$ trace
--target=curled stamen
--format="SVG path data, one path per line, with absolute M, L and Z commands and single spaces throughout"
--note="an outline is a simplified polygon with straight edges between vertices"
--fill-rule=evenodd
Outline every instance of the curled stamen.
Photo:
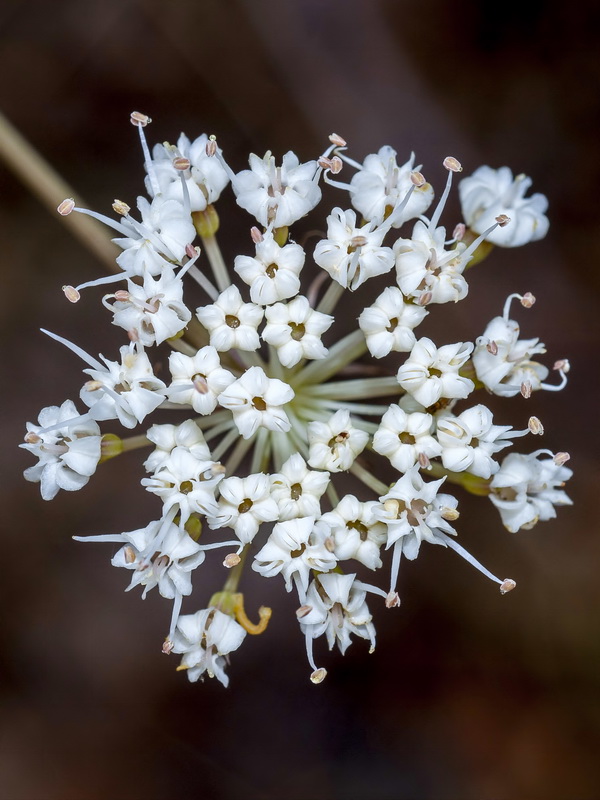
M 268 607 L 262 606 L 258 609 L 259 617 L 259 622 L 255 624 L 249 620 L 244 609 L 243 594 L 239 593 L 233 595 L 235 617 L 238 623 L 251 635 L 258 635 L 264 632 L 272 615 L 272 609 Z

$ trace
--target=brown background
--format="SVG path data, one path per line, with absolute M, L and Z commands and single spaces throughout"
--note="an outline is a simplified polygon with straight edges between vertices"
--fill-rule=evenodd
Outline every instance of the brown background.
M 77 306 L 66 305 L 59 286 L 100 275 L 102 266 L 1 164 L 3 377 L 2 706 L 0 724 L 1 796 L 11 800 L 85 800 L 200 797 L 210 800 L 455 800 L 591 800 L 600 796 L 599 741 L 598 438 L 597 434 L 599 105 L 598 15 L 582 3 L 355 0 L 176 0 L 172 2 L 5 0 L 0 11 L 0 108 L 96 210 L 107 211 L 114 196 L 132 202 L 142 187 L 141 156 L 128 113 L 137 108 L 155 118 L 147 133 L 152 141 L 216 132 L 232 167 L 242 169 L 248 152 L 295 150 L 303 159 L 315 157 L 333 129 L 348 139 L 355 159 L 390 143 L 403 155 L 413 149 L 436 187 L 444 180 L 441 159 L 455 154 L 470 171 L 483 162 L 526 172 L 550 199 L 551 234 L 540 244 L 495 254 L 470 276 L 471 297 L 458 307 L 441 309 L 427 331 L 441 342 L 475 337 L 511 291 L 533 291 L 539 303 L 520 317 L 526 336 L 540 335 L 552 359 L 569 355 L 573 368 L 568 391 L 495 404 L 496 412 L 518 427 L 533 412 L 546 424 L 545 446 L 570 450 L 576 475 L 568 489 L 576 505 L 530 532 L 508 535 L 491 504 L 461 495 L 460 539 L 495 572 L 517 578 L 519 589 L 504 599 L 467 565 L 440 548 L 425 548 L 416 564 L 403 564 L 401 611 L 375 610 L 379 647 L 372 657 L 358 640 L 345 657 L 318 651 L 331 672 L 323 686 L 311 686 L 292 600 L 277 581 L 247 581 L 250 610 L 265 602 L 275 609 L 269 632 L 246 642 L 233 659 L 229 691 L 212 682 L 190 685 L 159 652 L 170 609 L 161 598 L 122 593 L 127 577 L 109 566 L 110 546 L 73 544 L 71 535 L 133 529 L 156 516 L 157 506 L 137 485 L 140 475 L 136 454 L 103 466 L 85 490 L 45 504 L 20 474 L 32 460 L 15 446 L 42 406 L 76 397 L 82 378 L 76 358 L 38 333 L 40 325 L 65 335 L 91 351 L 112 355 L 123 339 L 92 292 Z M 228 197 L 223 202 L 223 244 L 229 257 L 247 246 L 248 220 Z M 215 588 L 204 575 L 195 595 L 198 608 Z M 458 215 L 455 198 L 444 219 L 451 227 Z

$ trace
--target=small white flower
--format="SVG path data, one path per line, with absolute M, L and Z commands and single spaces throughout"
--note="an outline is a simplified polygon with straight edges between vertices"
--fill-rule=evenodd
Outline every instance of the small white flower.
M 327 271 L 330 276 L 342 286 L 354 291 L 369 278 L 389 272 L 394 264 L 394 255 L 391 248 L 382 246 L 383 239 L 388 229 L 384 226 L 377 228 L 370 222 L 358 228 L 354 210 L 345 210 L 335 207 L 327 219 L 327 238 L 318 243 L 314 252 L 314 259 L 317 264 Z
M 393 248 L 396 259 L 396 268 L 398 284 L 404 295 L 418 300 L 426 293 L 431 296 L 428 303 L 458 302 L 468 294 L 468 286 L 462 274 L 467 262 L 461 257 L 466 247 L 459 242 L 454 249 L 445 251 L 445 228 L 439 227 L 432 231 L 421 220 L 415 224 L 411 239 L 397 239 Z
M 375 432 L 373 440 L 373 449 L 378 453 L 388 458 L 394 468 L 403 473 L 417 463 L 421 454 L 429 459 L 440 455 L 442 450 L 440 445 L 431 434 L 433 418 L 430 414 L 418 412 L 407 413 L 396 404 L 392 404 L 382 417 L 379 429 Z
M 234 421 L 243 438 L 248 439 L 261 427 L 274 431 L 287 432 L 291 426 L 283 407 L 294 398 L 294 391 L 288 384 L 278 379 L 268 378 L 263 369 L 257 366 L 252 366 L 218 396 L 218 401 L 223 407 L 232 411 Z
M 291 150 L 283 156 L 281 167 L 276 167 L 274 157 L 268 151 L 262 159 L 252 153 L 249 158 L 250 170 L 245 170 L 232 177 L 232 186 L 239 205 L 251 214 L 266 228 L 271 224 L 276 228 L 288 226 L 305 215 L 317 205 L 321 198 L 321 193 L 318 183 L 319 172 L 316 161 L 310 161 L 300 165 L 298 157 Z
M 121 226 L 129 235 L 123 238 L 112 239 L 123 251 L 116 259 L 120 267 L 130 275 L 142 276 L 147 272 L 153 275 L 160 274 L 164 268 L 172 262 L 180 263 L 184 257 L 186 248 L 195 239 L 196 233 L 188 212 L 180 202 L 158 196 L 150 203 L 143 197 L 138 198 L 137 205 L 142 218 L 142 223 L 138 223 L 128 215 L 121 220 Z
M 364 309 L 358 318 L 359 326 L 365 335 L 367 346 L 374 357 L 381 358 L 388 355 L 390 351 L 409 352 L 413 347 L 416 341 L 413 331 L 423 320 L 429 312 L 423 307 L 412 303 L 405 303 L 402 292 L 396 287 L 387 287 L 379 296 L 373 305 Z
M 412 218 L 423 215 L 433 200 L 434 192 L 430 184 L 426 183 L 414 189 L 410 174 L 414 171 L 414 152 L 405 164 L 398 166 L 396 160 L 397 152 L 388 146 L 383 146 L 377 153 L 367 155 L 360 170 L 353 176 L 350 184 L 351 203 L 362 215 L 365 220 L 377 220 L 381 222 L 405 197 L 412 187 L 413 192 L 401 215 L 393 222 L 393 227 L 397 228 Z
M 143 587 L 143 599 L 151 589 L 157 586 L 160 594 L 167 599 L 175 599 L 177 595 L 186 596 L 192 592 L 191 572 L 205 561 L 205 553 L 201 546 L 190 537 L 186 531 L 171 523 L 165 526 L 163 520 L 151 522 L 146 528 L 121 534 L 119 539 L 125 543 L 111 560 L 113 566 L 134 570 L 128 590 L 140 585 Z
M 165 267 L 159 277 L 155 281 L 149 271 L 143 275 L 143 285 L 139 285 L 130 280 L 127 281 L 127 291 L 118 292 L 112 305 L 104 299 L 104 305 L 114 312 L 113 324 L 118 326 L 133 334 L 140 343 L 145 346 L 157 345 L 175 336 L 186 327 L 191 318 L 191 313 L 183 302 L 183 285 L 170 267 Z
M 276 348 L 279 361 L 284 366 L 290 368 L 298 363 L 302 358 L 313 359 L 321 359 L 327 356 L 328 351 L 319 338 L 330 327 L 334 320 L 332 316 L 313 310 L 306 297 L 299 295 L 287 304 L 278 303 L 265 309 L 267 324 L 262 333 L 262 339 Z
M 166 390 L 166 395 L 171 402 L 184 405 L 191 405 L 196 412 L 203 415 L 210 414 L 217 407 L 217 397 L 230 385 L 234 382 L 235 376 L 221 366 L 218 354 L 215 348 L 209 345 L 202 348 L 193 356 L 188 356 L 174 352 L 169 355 L 169 368 L 173 379 L 170 385 Z
M 177 446 L 189 450 L 198 461 L 209 461 L 211 457 L 210 451 L 201 430 L 193 420 L 187 420 L 179 425 L 167 424 L 156 424 L 150 427 L 146 433 L 146 437 L 155 445 L 155 449 L 145 461 L 144 466 L 147 472 L 153 473 L 167 462 L 171 453 Z
M 474 475 L 487 479 L 499 469 L 499 464 L 493 459 L 493 455 L 511 444 L 511 427 L 494 425 L 492 412 L 483 405 L 478 405 L 464 411 L 459 416 L 446 415 L 437 420 L 437 438 L 442 448 L 441 454 L 443 466 L 450 471 L 461 472 L 468 469 Z
M 562 465 L 557 465 L 550 452 L 548 458 L 542 460 L 537 457 L 541 454 L 537 452 L 527 455 L 512 453 L 506 456 L 500 468 L 491 481 L 491 491 L 489 498 L 499 511 L 504 525 L 509 531 L 514 533 L 521 529 L 532 529 L 540 520 L 545 521 L 556 517 L 555 506 L 571 505 L 572 501 L 561 488 L 572 475 L 572 470 Z
M 278 574 L 282 574 L 288 592 L 292 590 L 292 580 L 294 580 L 301 602 L 304 602 L 310 577 L 311 571 L 325 572 L 335 568 L 338 560 L 325 544 L 328 528 L 315 521 L 315 517 L 303 517 L 277 523 L 266 543 L 256 555 L 251 568 L 264 577 L 272 577 Z
M 277 504 L 270 494 L 270 476 L 262 473 L 256 473 L 242 479 L 234 476 L 224 479 L 219 487 L 221 495 L 217 509 L 208 518 L 208 523 L 211 529 L 215 529 L 226 526 L 234 529 L 236 537 L 244 544 L 251 542 L 256 535 L 262 523 L 274 521 L 278 518 L 279 512 Z
M 223 478 L 223 469 L 212 461 L 198 459 L 188 448 L 176 446 L 172 451 L 167 461 L 160 466 L 151 478 L 145 478 L 140 482 L 150 492 L 161 498 L 163 502 L 163 513 L 167 514 L 171 509 L 178 509 L 180 516 L 180 528 L 182 528 L 193 513 L 209 516 L 216 513 L 218 508 L 215 493 L 216 486 Z
M 435 535 L 437 530 L 450 534 L 456 533 L 442 515 L 447 509 L 456 509 L 457 501 L 452 496 L 437 493 L 444 480 L 424 482 L 416 466 L 408 470 L 394 485 L 388 494 L 380 498 L 380 503 L 374 510 L 375 516 L 388 525 L 387 548 L 399 541 L 403 554 L 410 560 L 417 558 L 422 540 L 446 546 L 444 541 Z
M 532 391 L 549 388 L 544 382 L 549 373 L 548 369 L 540 363 L 532 360 L 533 355 L 546 353 L 545 345 L 536 338 L 527 340 L 519 338 L 520 328 L 518 323 L 508 318 L 511 296 L 506 302 L 504 314 L 491 320 L 481 337 L 477 340 L 472 359 L 478 378 L 490 392 L 502 396 L 514 396 L 520 392 L 523 383 L 528 382 Z
M 24 470 L 24 477 L 31 482 L 40 482 L 41 495 L 44 500 L 52 500 L 60 489 L 68 491 L 77 491 L 83 487 L 94 473 L 101 456 L 101 442 L 102 438 L 99 427 L 95 421 L 79 417 L 79 413 L 72 401 L 67 400 L 59 407 L 53 406 L 42 409 L 38 417 L 39 426 L 28 422 L 25 443 L 19 445 L 39 458 L 39 463 Z M 51 431 L 45 432 L 44 429 L 51 427 Z M 55 427 L 59 423 L 66 423 Z
M 197 317 L 210 334 L 210 343 L 217 351 L 222 352 L 235 348 L 246 351 L 255 351 L 260 345 L 257 329 L 263 317 L 263 310 L 253 303 L 244 303 L 238 288 L 232 285 L 221 293 L 214 304 L 201 307 L 196 310 Z
M 300 291 L 300 282 L 299 275 L 304 264 L 305 256 L 304 251 L 300 245 L 293 243 L 281 247 L 275 242 L 272 231 L 267 231 L 260 242 L 256 243 L 256 258 L 242 255 L 236 257 L 234 263 L 234 269 L 244 282 L 250 286 L 250 295 L 252 302 L 261 305 L 268 305 L 294 296 Z
M 397 379 L 401 386 L 426 408 L 430 407 L 442 398 L 466 398 L 475 387 L 472 381 L 459 375 L 459 371 L 468 359 L 473 349 L 473 344 L 460 342 L 437 348 L 429 338 L 422 338 L 416 343 L 407 360 L 398 370 Z
M 305 604 L 310 611 L 298 620 L 307 638 L 311 640 L 325 634 L 330 650 L 336 643 L 343 655 L 351 642 L 351 634 L 370 640 L 371 644 L 370 652 L 374 650 L 376 641 L 374 624 L 366 602 L 366 591 L 357 583 L 355 574 L 346 575 L 331 573 L 317 576 L 309 586 Z M 313 659 L 309 649 L 309 660 Z
M 282 466 L 279 473 L 271 475 L 271 496 L 278 504 L 280 521 L 301 517 L 319 517 L 321 512 L 320 505 L 320 499 L 326 489 L 329 482 L 329 472 L 309 470 L 305 461 L 299 453 L 293 453 Z
M 346 495 L 331 512 L 324 513 L 320 521 L 326 523 L 330 530 L 330 535 L 333 539 L 335 547 L 333 551 L 338 560 L 355 559 L 372 570 L 379 569 L 382 565 L 379 553 L 381 545 L 386 541 L 387 531 L 385 525 L 377 520 L 373 513 L 378 504 L 376 501 L 361 502 L 353 495 Z
M 179 669 L 186 669 L 189 681 L 194 682 L 206 672 L 211 678 L 216 677 L 226 688 L 229 679 L 224 670 L 227 662 L 227 656 L 241 645 L 246 635 L 246 631 L 233 618 L 214 608 L 208 608 L 189 615 L 179 617 L 174 635 L 172 652 L 184 655 Z
M 133 428 L 164 401 L 165 384 L 155 377 L 148 357 L 141 346 L 132 344 L 120 347 L 121 363 L 111 361 L 100 355 L 106 366 L 102 369 L 90 368 L 83 371 L 92 378 L 84 386 L 80 393 L 81 400 L 90 408 L 89 413 L 96 421 L 118 419 L 125 428 Z
M 498 227 L 485 238 L 492 243 L 504 247 L 516 247 L 542 238 L 546 235 L 549 225 L 548 219 L 545 215 L 548 205 L 547 197 L 537 192 L 527 199 L 524 195 L 532 184 L 531 179 L 522 174 L 513 179 L 512 171 L 506 166 L 496 170 L 483 165 L 475 171 L 472 176 L 464 178 L 459 185 L 459 193 L 465 222 L 474 232 L 481 234 L 492 225 L 499 215 L 506 215 L 511 219 L 510 223 L 503 227 Z
M 337 472 L 349 470 L 356 458 L 364 449 L 369 439 L 369 434 L 353 425 L 348 411 L 340 409 L 326 422 L 311 422 L 307 425 L 309 448 L 309 465 L 316 469 L 323 469 L 332 472 Z
M 212 156 L 207 155 L 208 136 L 203 134 L 192 142 L 182 133 L 177 142 L 177 146 L 158 144 L 152 150 L 152 167 L 162 194 L 166 199 L 174 199 L 183 204 L 185 200 L 182 184 L 181 172 L 173 166 L 173 159 L 178 158 L 187 158 L 191 165 L 183 174 L 187 189 L 191 212 L 205 210 L 208 204 L 216 202 L 229 181 L 228 173 L 222 163 L 220 154 Z M 145 181 L 148 194 L 153 195 L 152 181 L 147 177 Z

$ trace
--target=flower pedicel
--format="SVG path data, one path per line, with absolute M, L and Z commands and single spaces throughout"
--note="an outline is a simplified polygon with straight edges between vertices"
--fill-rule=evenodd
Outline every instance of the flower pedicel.
M 482 166 L 458 185 L 464 217 L 449 236 L 439 222 L 460 162 L 446 157 L 447 183 L 435 207 L 433 189 L 410 158 L 401 166 L 388 145 L 358 163 L 346 155 L 346 142 L 334 134 L 321 158 L 303 163 L 290 151 L 279 166 L 272 154 L 250 156 L 249 169 L 234 174 L 212 136 L 147 147 L 144 130 L 150 119 L 136 111 L 131 118 L 142 139 L 149 199 L 138 197 L 139 219 L 124 202 L 114 201 L 115 220 L 63 201 L 58 213 L 80 212 L 98 218 L 117 232 L 119 274 L 63 290 L 74 304 L 88 285 L 109 288 L 101 301 L 128 337 L 116 360 L 90 355 L 55 333 L 44 332 L 69 348 L 86 366 L 79 410 L 71 400 L 41 410 L 37 425 L 28 423 L 24 447 L 40 460 L 24 472 L 28 481 L 40 482 L 43 499 L 85 487 L 99 463 L 129 450 L 153 445 L 141 484 L 162 503 L 158 516 L 135 531 L 73 538 L 120 544 L 111 564 L 131 571 L 130 588 L 154 589 L 172 602 L 171 621 L 162 652 L 182 655 L 180 667 L 192 682 L 207 674 L 227 685 L 226 665 L 247 635 L 264 632 L 272 611 L 261 606 L 258 623 L 248 619 L 238 587 L 246 561 L 264 578 L 274 578 L 299 597 L 297 614 L 315 684 L 327 675 L 313 657 L 313 641 L 323 636 L 344 653 L 353 635 L 368 640 L 372 652 L 377 638 L 370 606 L 398 607 L 397 585 L 401 558 L 416 559 L 424 542 L 451 548 L 507 593 L 516 583 L 496 578 L 457 542 L 458 500 L 448 492 L 452 484 L 492 500 L 508 530 L 515 532 L 556 516 L 555 507 L 571 503 L 562 487 L 570 475 L 567 453 L 543 449 L 500 456 L 517 438 L 544 433 L 542 424 L 534 415 L 519 431 L 495 419 L 485 404 L 486 392 L 508 397 L 564 387 L 569 366 L 565 359 L 554 363 L 559 381 L 548 380 L 550 369 L 533 358 L 546 350 L 537 338 L 521 340 L 512 305 L 533 306 L 532 294 L 513 294 L 475 342 L 434 342 L 417 330 L 436 304 L 462 301 L 469 291 L 464 272 L 497 245 L 512 248 L 540 238 L 547 232 L 546 199 L 540 194 L 525 198 L 531 180 Z M 220 221 L 214 205 L 230 182 L 239 206 L 259 223 L 249 229 L 248 249 L 226 265 L 216 241 Z M 324 219 L 327 232 L 311 253 L 291 238 L 290 228 L 319 204 L 322 182 L 338 188 L 345 198 Z M 351 333 L 339 337 L 334 312 L 345 291 L 360 294 L 362 310 Z M 150 349 L 166 341 L 171 347 L 168 376 L 155 377 Z M 207 589 L 207 607 L 192 613 L 180 613 L 194 582 Z M 162 408 L 181 411 L 180 425 L 153 421 Z M 362 492 L 340 496 L 346 472 L 364 486 Z M 223 567 L 208 567 L 207 551 L 223 547 Z M 348 184 L 337 178 L 343 166 L 354 171 Z M 142 428 L 138 435 L 120 437 L 118 428 Z M 385 573 L 381 581 L 361 579 L 368 571 Z

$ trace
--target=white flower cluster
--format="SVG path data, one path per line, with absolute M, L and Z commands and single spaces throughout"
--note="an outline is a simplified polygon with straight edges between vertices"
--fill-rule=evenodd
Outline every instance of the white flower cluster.
M 321 636 L 344 652 L 355 634 L 375 647 L 375 626 L 366 598 L 372 594 L 390 609 L 400 604 L 397 586 L 401 556 L 415 560 L 423 542 L 450 547 L 507 592 L 516 584 L 496 578 L 457 542 L 458 499 L 445 491 L 452 484 L 490 499 L 510 532 L 555 517 L 555 507 L 571 503 L 562 488 L 572 472 L 564 465 L 569 455 L 542 450 L 498 458 L 519 436 L 543 434 L 543 424 L 533 415 L 521 431 L 496 422 L 485 402 L 486 393 L 509 397 L 565 386 L 568 361 L 555 362 L 560 381 L 547 384 L 549 369 L 533 359 L 546 350 L 538 339 L 521 339 L 510 309 L 516 299 L 527 309 L 535 302 L 532 294 L 514 294 L 475 342 L 438 343 L 416 332 L 434 305 L 463 300 L 469 291 L 465 273 L 492 245 L 518 246 L 546 234 L 544 196 L 524 197 L 530 179 L 483 166 L 459 185 L 464 217 L 449 239 L 439 223 L 455 174 L 463 169 L 455 158 L 446 157 L 447 183 L 433 211 L 434 191 L 411 159 L 399 166 L 393 148 L 385 146 L 359 163 L 346 156 L 346 143 L 335 134 L 321 158 L 303 163 L 290 151 L 279 167 L 273 155 L 250 156 L 250 168 L 234 174 L 212 136 L 148 148 L 143 130 L 150 120 L 137 112 L 131 116 L 142 141 L 150 199 L 138 198 L 139 219 L 119 200 L 113 205 L 117 220 L 62 202 L 59 213 L 90 213 L 117 231 L 119 274 L 63 290 L 70 301 L 77 302 L 84 287 L 119 282 L 125 286 L 102 298 L 115 324 L 128 333 L 117 360 L 95 358 L 60 336 L 49 332 L 86 363 L 81 412 L 71 400 L 42 410 L 37 425 L 28 424 L 24 447 L 40 459 L 24 476 L 40 484 L 43 499 L 84 487 L 100 462 L 128 450 L 152 446 L 140 484 L 161 502 L 158 517 L 134 531 L 83 538 L 120 545 L 111 564 L 131 571 L 130 588 L 154 589 L 172 602 L 171 622 L 162 651 L 182 654 L 181 668 L 193 682 L 206 674 L 227 684 L 226 665 L 247 634 L 262 633 L 272 611 L 261 607 L 258 622 L 249 621 L 238 587 L 246 561 L 264 578 L 282 578 L 285 589 L 298 595 L 297 614 L 315 684 L 327 673 L 314 662 L 313 642 Z M 218 216 L 214 205 L 230 182 L 238 204 L 261 226 L 251 228 L 249 249 L 227 265 L 217 244 Z M 350 207 L 334 207 L 326 218 L 326 235 L 310 253 L 290 237 L 289 228 L 319 204 L 323 182 L 348 193 Z M 345 291 L 360 292 L 362 309 L 350 334 L 335 335 L 335 311 Z M 166 342 L 171 346 L 168 374 L 156 377 L 149 349 Z M 192 593 L 192 582 L 207 589 L 206 608 L 182 615 L 182 601 Z M 181 424 L 146 423 L 147 416 L 164 408 L 184 412 Z M 130 437 L 100 432 L 99 421 L 143 430 Z M 386 551 L 391 551 L 383 587 L 362 578 L 383 568 Z M 365 487 L 365 496 L 346 493 L 345 472 Z M 212 563 L 207 551 L 225 547 L 223 566 Z M 348 184 L 335 177 L 346 163 L 355 172 Z M 392 273 L 391 284 L 382 290 L 369 280 Z

